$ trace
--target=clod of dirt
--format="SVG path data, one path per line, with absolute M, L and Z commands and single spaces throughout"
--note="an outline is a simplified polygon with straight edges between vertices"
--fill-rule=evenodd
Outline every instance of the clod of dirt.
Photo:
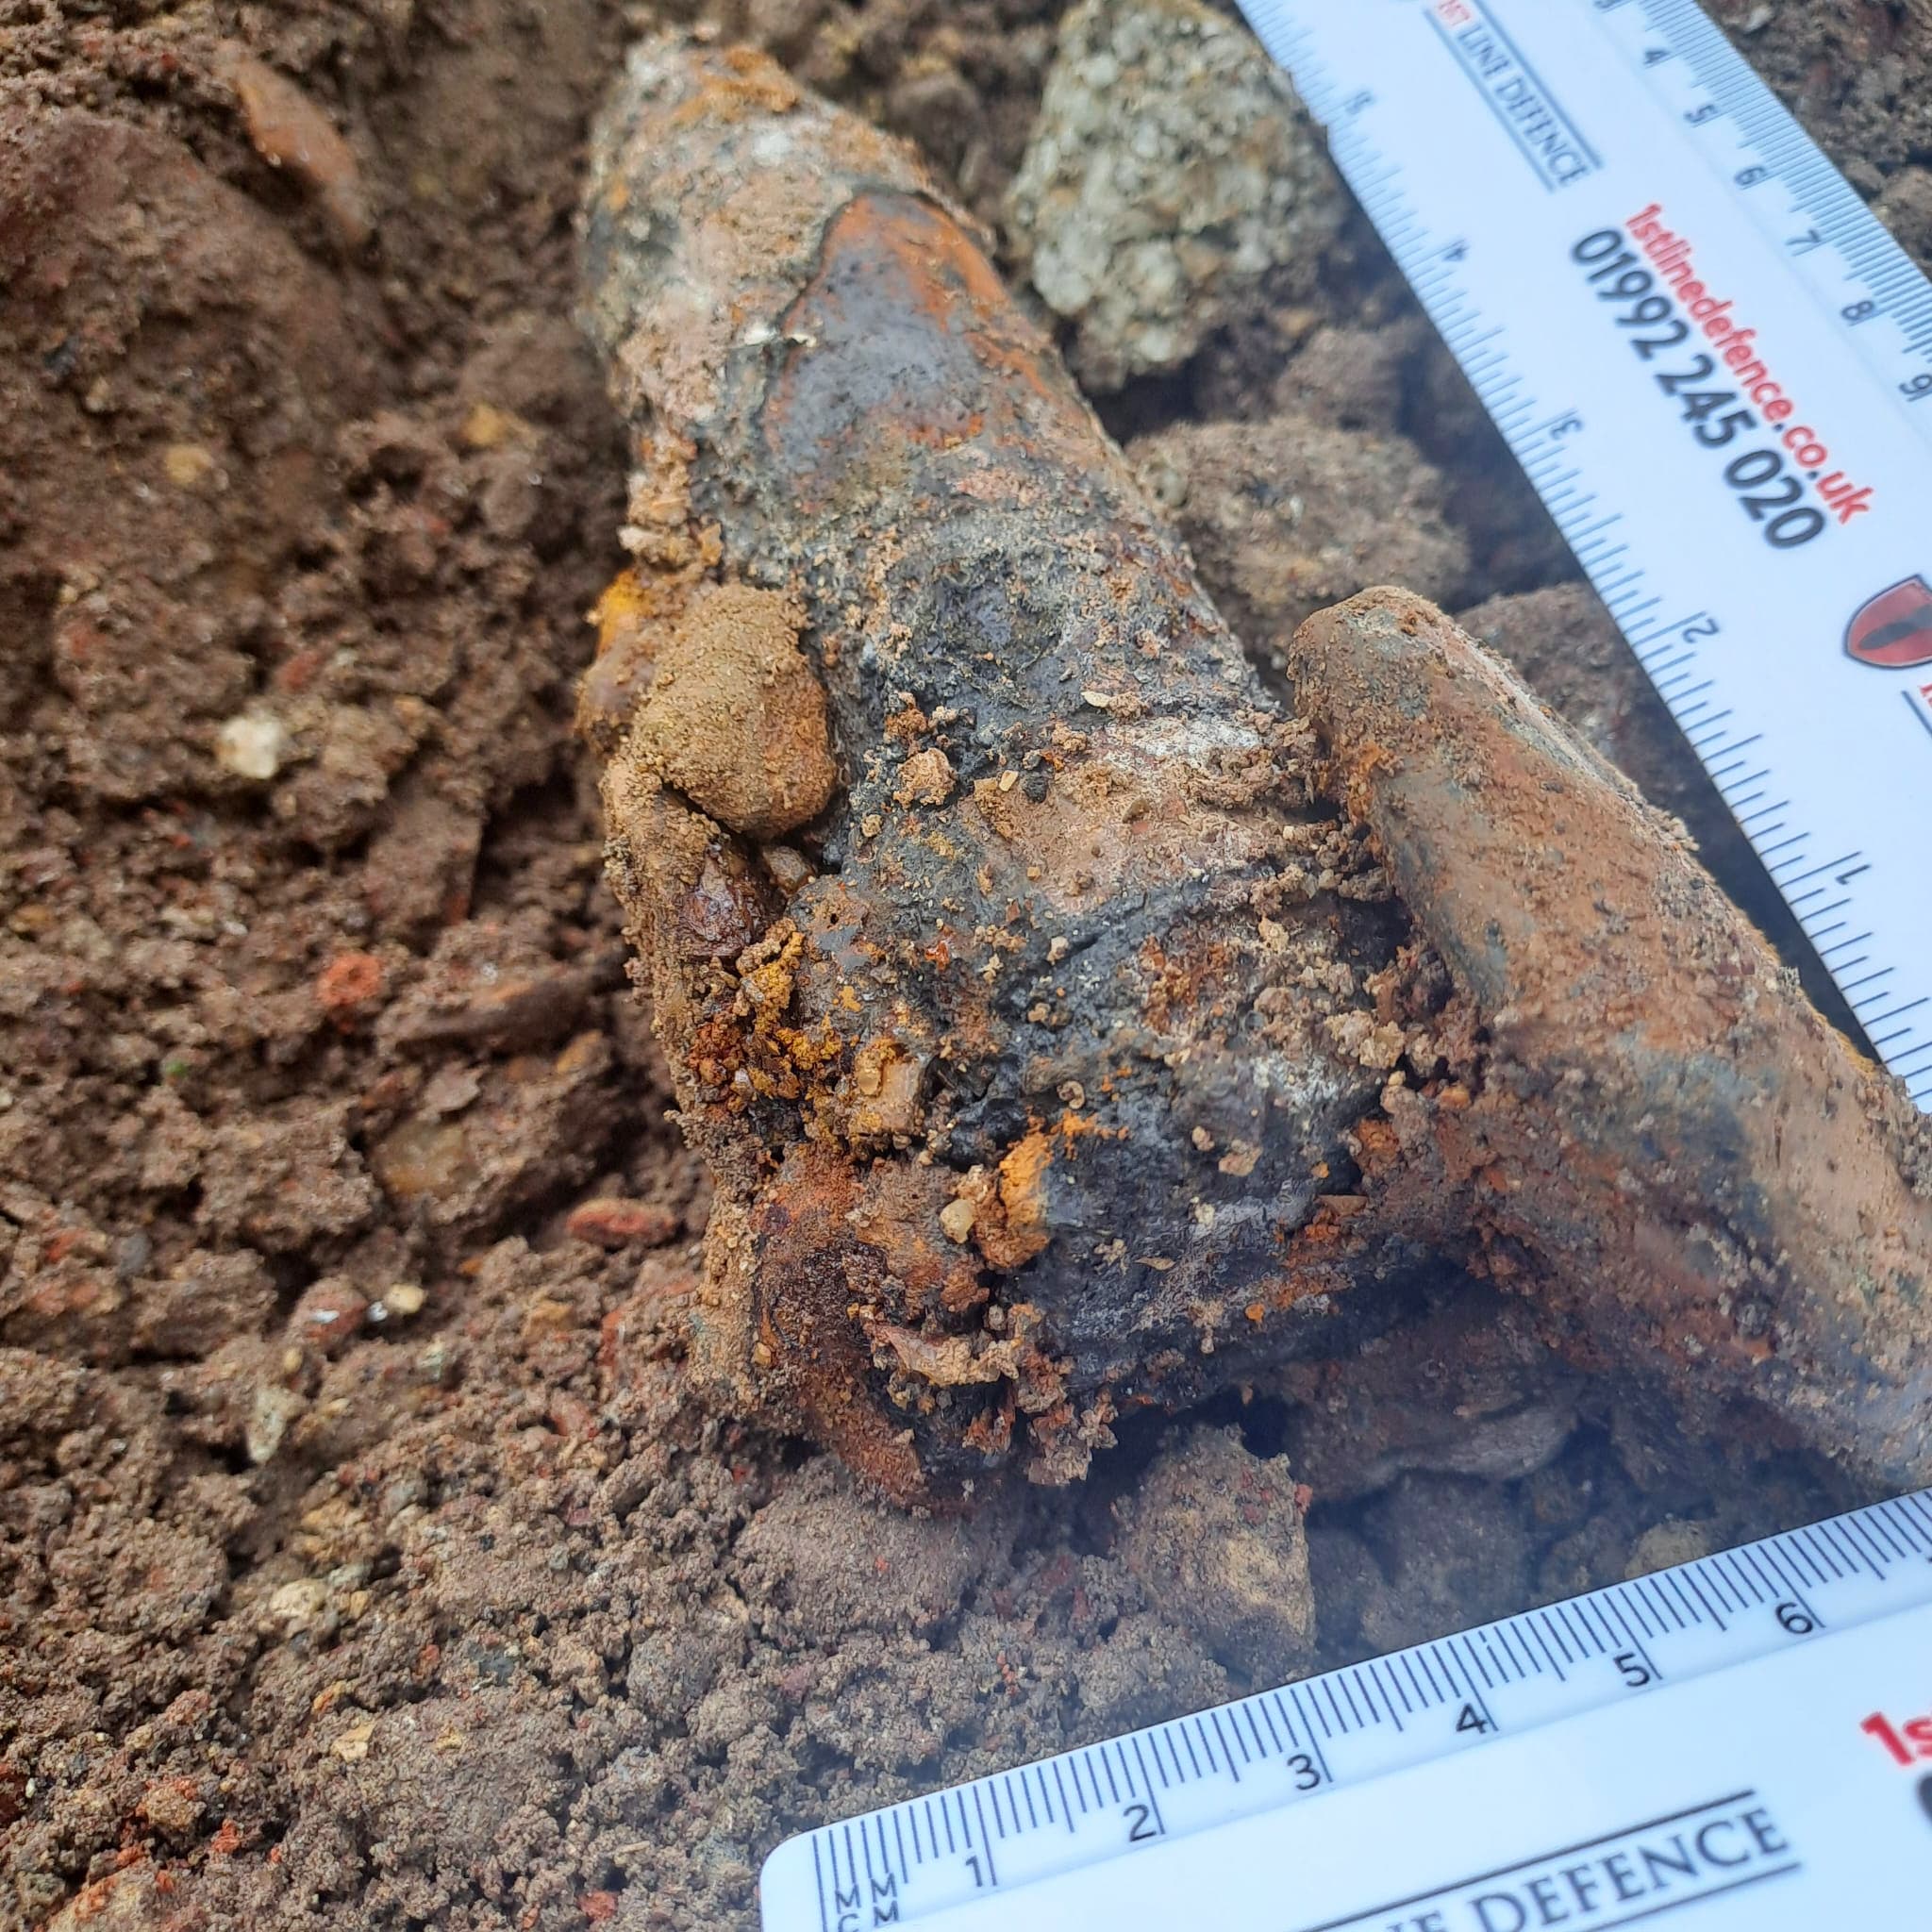
M 1296 1473 L 1324 1506 L 1380 1491 L 1410 1470 L 1512 1482 L 1533 1474 L 1555 1459 L 1577 1428 L 1586 1379 L 1567 1370 L 1539 1339 L 1533 1308 L 1495 1297 L 1469 1283 L 1444 1310 L 1375 1338 L 1348 1359 L 1290 1363 L 1272 1382 L 1296 1407 L 1286 1432 L 1286 1445 Z
M 1323 253 L 1338 234 L 1346 202 L 1316 131 L 1282 75 L 1243 29 L 1199 0 L 1089 0 L 1065 17 L 1036 128 L 1007 203 L 1016 254 L 1048 308 L 1073 325 L 1068 359 L 1090 390 L 1116 390 L 1132 377 L 1178 368 L 1214 333 L 1275 305 L 1312 294 Z
M 624 758 L 666 783 L 727 829 L 761 841 L 775 840 L 808 823 L 824 809 L 836 785 L 824 689 L 796 643 L 806 617 L 802 607 L 789 596 L 742 585 L 704 586 L 682 609 L 651 658 L 651 680 L 635 713 Z
M 598 1114 L 608 1096 L 613 1049 L 607 1036 L 594 1029 L 581 1032 L 558 1053 L 522 1054 L 477 1072 L 447 1096 L 426 1088 L 416 1107 L 372 1142 L 369 1168 L 388 1196 L 391 1209 L 425 1226 L 459 1236 L 474 1232 L 568 1184 L 587 1178 L 603 1146 Z
M 1303 1521 L 1306 1500 L 1285 1457 L 1259 1458 L 1247 1450 L 1236 1429 L 1199 1428 L 1158 1455 L 1133 1493 L 1116 1506 L 1122 1525 L 1117 1554 L 1164 1616 L 1194 1633 L 1217 1659 L 1254 1681 L 1281 1682 L 1306 1668 L 1314 1645 L 1316 1610 Z
M 7 655 L 40 667 L 65 701 L 45 718 L 47 744 L 86 793 L 125 803 L 262 783 L 283 766 L 286 739 L 269 708 L 250 704 L 264 611 L 258 588 L 315 529 L 316 508 L 341 425 L 370 396 L 372 325 L 366 302 L 301 253 L 282 225 L 167 136 L 78 110 L 3 111 L 0 125 L 0 465 L 7 478 L 0 511 L 0 609 L 19 612 Z M 108 488 L 101 447 L 116 451 Z
M 831 1457 L 820 1457 L 747 1526 L 735 1550 L 752 1593 L 839 1628 L 930 1634 L 961 1614 L 974 1588 L 1002 1575 L 1004 1554 L 1018 1525 L 1011 1508 L 992 1508 L 969 1516 L 930 1517 L 908 1512 L 865 1492 L 849 1472 Z
M 1276 661 L 1288 640 L 1306 618 L 1377 582 L 1397 582 L 1439 601 L 1454 602 L 1469 572 L 1465 540 L 1447 519 L 1443 478 L 1405 438 L 1321 425 L 1307 417 L 1278 415 L 1249 422 L 1180 425 L 1129 445 L 1128 454 L 1149 493 L 1173 519 L 1218 606 L 1252 651 Z
M 1391 434 L 1402 427 L 1413 374 L 1427 336 L 1426 325 L 1412 315 L 1378 328 L 1320 325 L 1304 341 L 1271 387 L 1272 413 L 1300 418 L 1333 428 Z
M 1447 1631 L 1515 1613 L 1529 1600 L 1531 1544 L 1522 1519 L 1507 1498 L 1491 1485 L 1448 1476 L 1406 1475 L 1364 1514 L 1363 1534 L 1386 1578 L 1386 1588 L 1369 1587 L 1359 1607 L 1361 1633 L 1370 1649 L 1380 1652 L 1424 1641 Z
M 1634 1545 L 1624 1573 L 1631 1581 L 1658 1571 L 1696 1561 L 1709 1556 L 1713 1547 L 1711 1526 L 1703 1523 L 1668 1518 L 1647 1528 Z

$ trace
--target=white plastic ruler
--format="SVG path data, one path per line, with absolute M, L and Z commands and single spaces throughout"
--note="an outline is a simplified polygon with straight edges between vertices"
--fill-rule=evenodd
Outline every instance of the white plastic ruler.
M 1251 22 L 1327 131 L 1337 161 L 1880 1054 L 1925 1107 L 1932 1091 L 1932 287 L 1692 0 L 1242 0 Z
M 1911 1932 L 1932 1925 L 1932 1493 L 1909 1497 L 815 1831 L 778 1847 L 760 1878 L 765 1932 L 852 1932 L 916 1923 L 941 1932 L 1601 1932 L 1667 1915 L 1694 1932 Z

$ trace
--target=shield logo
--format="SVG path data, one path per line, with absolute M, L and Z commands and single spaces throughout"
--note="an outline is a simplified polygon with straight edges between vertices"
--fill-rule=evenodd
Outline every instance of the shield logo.
M 1847 654 L 1862 662 L 1880 668 L 1907 669 L 1932 662 L 1932 591 L 1922 577 L 1913 576 L 1895 584 L 1866 602 L 1854 616 L 1844 636 Z

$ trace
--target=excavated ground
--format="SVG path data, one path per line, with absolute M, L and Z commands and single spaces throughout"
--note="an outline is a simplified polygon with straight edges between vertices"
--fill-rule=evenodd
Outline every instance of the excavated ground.
M 1688 1555 L 1845 1501 L 1828 1477 L 1760 1445 L 1685 1443 L 1642 1392 L 1556 1363 L 1486 1291 L 1446 1277 L 1366 1357 L 1291 1371 L 1175 1424 L 1137 1424 L 1079 1489 L 1002 1491 L 968 1521 L 908 1517 L 863 1498 L 832 1462 L 701 1409 L 685 1386 L 682 1317 L 708 1202 L 625 970 L 589 774 L 568 733 L 589 609 L 620 563 L 623 451 L 576 331 L 574 212 L 588 117 L 644 9 L 606 0 L 0 1 L 0 1926 L 749 1927 L 761 1855 L 798 1826 Z M 1565 702 L 1611 651 L 1605 623 L 1368 235 L 1352 217 L 1292 311 L 1224 322 L 1178 374 L 1129 381 L 1102 403 L 1252 647 L 1287 613 L 1394 577 L 1465 610 Z M 1059 9 L 1045 0 L 744 0 L 720 22 L 919 143 L 975 212 L 997 221 L 1034 121 Z M 1715 10 L 1923 263 L 1932 252 L 1932 21 L 1908 5 L 1727 1 Z M 1754 911 L 1765 893 L 1705 800 L 1673 774 L 1641 771 Z

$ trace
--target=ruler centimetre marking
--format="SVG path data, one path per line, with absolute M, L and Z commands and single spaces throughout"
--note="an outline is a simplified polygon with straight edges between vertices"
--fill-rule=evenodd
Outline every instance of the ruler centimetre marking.
M 765 1932 L 852 1932 L 923 1922 L 930 1932 L 1129 1932 L 1207 1924 L 1230 1932 L 1603 1932 L 1625 1920 L 1592 1907 L 1629 1906 L 1634 1919 L 1696 1907 L 1695 1931 L 1803 1932 L 1932 1922 L 1932 1492 L 1919 1493 L 817 1830 L 778 1847 L 760 1877 Z M 1567 1898 L 1569 1919 L 1534 1912 Z M 1704 1819 L 1682 1841 L 1673 1820 Z
M 1243 0 L 1252 24 L 1328 131 L 1332 155 L 1873 1042 L 1923 1108 L 1932 1102 L 1932 286 L 1693 0 Z

